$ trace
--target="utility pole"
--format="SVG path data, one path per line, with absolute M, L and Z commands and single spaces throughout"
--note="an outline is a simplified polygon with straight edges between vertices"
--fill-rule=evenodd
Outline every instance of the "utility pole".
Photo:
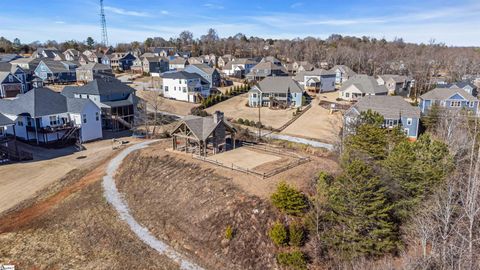
M 102 38 L 102 42 L 103 46 L 107 47 L 108 45 L 108 41 L 107 28 L 105 14 L 103 2 L 103 0 L 100 0 L 100 14 Z

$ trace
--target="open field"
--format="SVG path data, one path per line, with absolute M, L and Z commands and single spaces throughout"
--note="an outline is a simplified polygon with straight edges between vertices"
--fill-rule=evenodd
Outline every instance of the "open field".
M 103 196 L 103 191 L 99 181 L 103 175 L 104 167 L 100 165 L 98 170 L 88 171 L 77 170 L 43 190 L 40 195 L 19 206 L 15 211 L 0 217 L 0 262 L 16 265 L 16 269 L 162 269 L 166 270 L 179 269 L 178 265 L 148 247 L 133 234 L 125 223 L 119 220 L 116 214 L 106 202 Z M 45 199 L 45 194 L 50 194 Z
M 193 108 L 199 105 L 197 104 L 191 103 L 169 99 L 163 98 L 164 97 L 159 97 L 160 101 L 158 105 L 158 109 L 161 111 L 169 112 L 175 114 L 185 116 L 190 114 L 192 108 Z M 156 94 L 156 92 L 140 90 L 137 90 L 136 93 L 138 97 L 148 100 L 151 96 Z
M 342 113 L 338 111 L 331 114 L 329 110 L 319 106 L 320 98 L 323 100 L 327 100 L 331 101 L 333 94 L 337 95 L 337 93 L 322 94 L 312 101 L 312 107 L 284 130 L 280 133 L 283 134 L 307 138 L 310 138 L 324 142 L 334 144 L 339 141 L 341 128 L 342 128 L 343 120 Z M 329 98 L 323 98 L 324 95 Z
M 239 118 L 251 120 L 258 121 L 258 116 L 259 112 L 258 108 L 251 108 L 246 106 L 248 99 L 247 94 L 242 94 L 229 99 L 206 109 L 207 113 L 212 113 L 218 110 L 224 112 L 226 117 L 235 119 L 239 119 Z M 293 117 L 293 112 L 295 112 L 295 109 L 278 110 L 273 110 L 266 107 L 261 107 L 261 121 L 264 125 L 273 127 L 274 128 L 278 128 L 280 127 Z
M 84 144 L 86 150 L 78 152 L 74 151 L 73 147 L 69 147 L 61 149 L 47 149 L 40 147 L 35 147 L 23 144 L 21 147 L 34 154 L 34 160 L 29 162 L 16 163 L 0 166 L 0 204 L 0 213 L 33 195 L 50 184 L 60 179 L 70 171 L 74 169 L 79 169 L 90 168 L 97 165 L 113 154 L 112 145 L 110 140 L 103 140 L 95 142 Z M 135 138 L 127 138 L 132 142 Z

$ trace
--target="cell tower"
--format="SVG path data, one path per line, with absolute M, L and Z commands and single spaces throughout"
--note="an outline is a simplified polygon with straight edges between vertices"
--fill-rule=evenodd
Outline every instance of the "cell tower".
M 100 12 L 101 22 L 102 40 L 102 44 L 106 47 L 108 46 L 108 42 L 107 27 L 106 22 L 104 9 L 103 0 L 100 0 Z

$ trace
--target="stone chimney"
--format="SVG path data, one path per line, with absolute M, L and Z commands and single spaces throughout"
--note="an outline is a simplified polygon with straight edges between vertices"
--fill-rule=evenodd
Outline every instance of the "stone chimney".
M 224 117 L 224 113 L 219 111 L 215 111 L 215 113 L 213 115 L 213 119 L 215 123 L 220 123 L 218 122 L 223 121 Z

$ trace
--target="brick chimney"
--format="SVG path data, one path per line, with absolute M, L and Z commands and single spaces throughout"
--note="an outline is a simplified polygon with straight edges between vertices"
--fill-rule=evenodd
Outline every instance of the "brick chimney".
M 224 117 L 224 113 L 219 111 L 215 111 L 215 113 L 213 115 L 213 119 L 215 123 L 220 123 L 218 122 L 223 121 Z

